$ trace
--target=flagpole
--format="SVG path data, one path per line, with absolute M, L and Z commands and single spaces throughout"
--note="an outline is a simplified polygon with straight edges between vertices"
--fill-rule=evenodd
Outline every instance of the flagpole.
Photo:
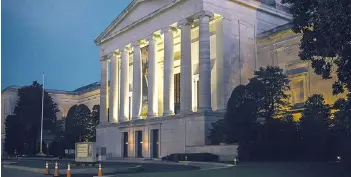
M 43 116 L 44 100 L 44 71 L 43 74 L 43 78 L 42 93 L 42 101 L 41 99 L 42 103 L 41 116 L 41 130 L 40 145 L 40 150 L 39 155 L 44 155 L 43 150 L 43 146 L 42 148 L 43 142 Z

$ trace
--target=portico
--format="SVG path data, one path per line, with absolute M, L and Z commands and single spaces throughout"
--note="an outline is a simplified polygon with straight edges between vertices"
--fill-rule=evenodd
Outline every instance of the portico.
M 233 87 L 246 82 L 242 75 L 242 65 L 254 65 L 256 56 L 248 54 L 255 51 L 255 47 L 256 21 L 250 18 L 244 19 L 230 10 L 226 11 L 223 2 L 215 2 L 211 5 L 206 1 L 188 0 L 142 1 L 134 0 L 127 8 L 95 41 L 100 47 L 101 76 L 100 101 L 100 124 L 97 130 L 97 143 L 100 148 L 106 148 L 107 156 L 120 157 L 151 157 L 156 158 L 178 152 L 184 152 L 186 146 L 206 145 L 211 123 L 222 117 L 229 97 Z M 230 8 L 246 8 L 233 2 L 225 1 Z M 254 70 L 255 66 L 246 67 L 246 73 Z M 284 21 L 284 17 L 280 14 L 279 20 Z M 247 9 L 252 13 L 258 13 L 254 10 Z M 240 74 L 233 75 L 238 69 Z

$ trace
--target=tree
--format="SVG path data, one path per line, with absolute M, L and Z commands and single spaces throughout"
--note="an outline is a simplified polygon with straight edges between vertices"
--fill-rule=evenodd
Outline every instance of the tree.
M 85 132 L 83 136 L 84 141 L 95 142 L 96 140 L 96 126 L 98 125 L 99 121 L 100 106 L 98 105 L 94 105 L 90 116 L 88 117 L 87 118 L 85 124 Z
M 18 127 L 23 127 L 22 123 L 16 115 L 9 115 L 6 117 L 5 124 L 5 151 L 9 154 L 13 155 L 16 149 L 16 153 L 18 154 L 22 154 L 25 152 L 23 144 L 23 138 L 21 138 L 21 136 L 24 132 L 23 133 L 23 129 L 18 129 Z
M 10 138 L 15 137 L 19 137 L 16 141 L 16 149 L 21 149 L 21 153 L 30 154 L 36 154 L 37 152 L 39 139 L 40 139 L 41 120 L 42 94 L 42 86 L 38 82 L 34 81 L 32 85 L 23 87 L 18 90 L 18 100 L 14 110 L 13 116 L 7 117 L 6 124 L 6 136 L 8 141 L 5 141 L 5 145 L 8 149 L 8 153 L 13 153 L 13 145 L 10 145 L 10 143 L 15 142 Z M 59 111 L 56 104 L 45 90 L 44 92 L 44 107 L 43 114 L 44 112 L 43 127 L 44 130 L 55 131 L 56 113 Z M 19 133 L 19 135 L 13 135 Z
M 65 123 L 65 129 L 64 133 L 66 148 L 69 149 L 74 149 L 75 147 L 75 143 L 78 142 L 82 142 L 86 141 L 85 137 L 87 122 L 91 115 L 90 110 L 86 105 L 82 104 L 80 105 L 75 105 L 70 108 L 67 114 L 66 120 Z
M 289 82 L 290 82 L 286 74 L 284 74 L 282 69 L 278 67 L 272 66 L 268 66 L 265 68 L 261 67 L 256 71 L 254 73 L 254 77 L 250 79 L 248 86 L 250 87 L 249 93 L 256 94 L 258 99 L 260 99 L 259 105 L 259 110 L 260 118 L 267 120 L 279 116 L 288 109 L 289 105 L 289 99 L 290 95 L 287 93 L 290 89 Z
M 337 148 L 336 149 L 337 155 L 342 157 L 345 161 L 351 164 L 351 94 L 348 94 L 348 95 L 347 99 L 338 99 L 334 105 L 335 107 L 338 111 L 334 113 L 333 126 L 334 131 L 335 131 L 337 142 L 335 143 Z
M 333 85 L 333 93 L 335 94 L 344 92 L 345 87 L 351 93 L 351 42 L 351 16 L 349 15 L 351 10 L 351 1 L 347 0 L 283 0 L 283 3 L 287 3 L 290 4 L 290 11 L 293 16 L 293 26 L 292 30 L 296 33 L 302 33 L 302 36 L 299 55 L 302 60 L 311 61 L 316 74 L 320 75 L 326 79 L 330 78 L 333 64 L 337 66 L 337 71 L 338 80 Z
M 314 94 L 308 98 L 308 99 L 305 103 L 304 108 L 300 122 L 300 130 L 302 141 L 302 147 L 303 149 L 302 156 L 310 160 L 324 160 L 330 153 L 330 149 L 328 149 L 328 140 L 330 133 L 329 127 L 331 122 L 330 119 L 330 111 L 329 107 L 325 102 L 323 96 L 320 94 Z
M 261 68 L 254 73 L 254 77 L 250 79 L 248 84 L 246 86 L 240 85 L 234 89 L 228 101 L 227 107 L 227 111 L 225 115 L 224 120 L 220 120 L 214 124 L 211 130 L 209 138 L 211 142 L 218 142 L 223 141 L 226 143 L 239 143 L 239 158 L 243 160 L 251 160 L 255 158 L 262 158 L 258 156 L 261 154 L 263 158 L 265 152 L 258 152 L 263 148 L 256 148 L 271 142 L 267 148 L 270 149 L 277 147 L 271 144 L 274 140 L 270 142 L 267 141 L 270 137 L 283 135 L 278 131 L 285 131 L 280 129 L 275 130 L 278 124 L 284 124 L 279 121 L 272 118 L 282 117 L 283 110 L 289 106 L 288 100 L 289 96 L 288 92 L 290 88 L 289 85 L 289 81 L 281 68 L 268 66 L 265 68 Z M 276 138 L 275 141 L 283 139 L 282 137 L 280 138 Z M 266 133 L 263 137 L 262 133 Z

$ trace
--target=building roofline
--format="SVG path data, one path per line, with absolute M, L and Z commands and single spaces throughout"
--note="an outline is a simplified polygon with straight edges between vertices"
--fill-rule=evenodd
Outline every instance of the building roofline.
M 96 82 L 89 84 L 78 88 L 72 91 L 61 90 L 53 89 L 46 89 L 44 90 L 50 94 L 54 93 L 55 94 L 66 94 L 75 95 L 79 95 L 94 91 L 100 89 L 100 82 Z M 5 88 L 0 92 L 3 93 L 7 91 L 16 91 L 25 86 L 19 86 L 13 85 Z M 82 89 L 85 87 L 86 87 L 86 89 Z M 83 90 L 78 90 L 81 89 Z M 92 87 L 89 87 L 90 86 Z

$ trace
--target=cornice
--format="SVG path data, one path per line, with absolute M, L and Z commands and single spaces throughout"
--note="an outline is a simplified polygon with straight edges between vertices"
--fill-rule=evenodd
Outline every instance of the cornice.
M 124 27 L 118 31 L 114 33 L 107 36 L 108 33 L 114 29 L 119 22 L 127 15 L 129 11 L 135 7 L 140 1 L 136 0 L 133 0 L 123 12 L 107 27 L 103 33 L 101 33 L 99 37 L 94 41 L 96 45 L 101 45 L 102 43 L 107 41 L 121 33 L 141 23 L 142 22 L 147 20 L 164 11 L 176 4 L 182 1 L 183 0 L 175 0 L 167 4 L 161 8 L 156 10 L 134 22 L 129 25 Z

